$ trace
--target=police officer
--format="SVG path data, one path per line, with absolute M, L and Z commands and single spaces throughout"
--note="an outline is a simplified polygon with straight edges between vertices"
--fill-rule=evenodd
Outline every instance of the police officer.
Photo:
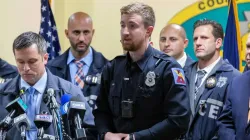
M 192 114 L 191 121 L 188 133 L 188 139 L 192 140 L 196 140 L 200 139 L 205 140 L 211 140 L 213 137 L 216 138 L 216 131 L 217 129 L 216 122 L 221 112 L 224 102 L 226 95 L 226 90 L 229 84 L 232 79 L 241 73 L 233 67 L 227 60 L 223 60 L 220 56 L 220 49 L 222 45 L 224 33 L 222 27 L 219 23 L 211 20 L 206 19 L 196 21 L 194 25 L 194 31 L 193 35 L 194 47 L 195 54 L 198 59 L 197 63 L 193 63 L 186 73 L 188 84 L 189 82 L 189 92 L 190 102 Z
M 185 51 L 184 51 L 188 44 L 188 38 L 187 40 L 185 29 L 181 26 L 177 24 L 168 24 L 162 29 L 160 33 L 160 37 L 159 42 L 160 50 L 164 52 L 170 56 L 174 57 L 177 61 L 183 68 L 184 70 L 190 65 L 195 61 L 193 59 L 187 55 L 186 55 Z
M 0 58 L 0 83 L 3 83 L 9 79 L 9 80 L 15 77 L 16 75 L 17 77 L 18 72 L 16 67 L 10 64 L 4 60 Z
M 127 55 L 118 56 L 105 66 L 102 75 L 100 94 L 97 100 L 97 110 L 94 110 L 95 122 L 100 134 L 102 140 L 127 140 L 131 139 L 140 140 L 158 140 L 163 139 L 169 140 L 174 139 L 186 132 L 188 125 L 190 113 L 186 83 L 184 73 L 181 67 L 174 59 L 155 49 L 149 44 L 149 37 L 151 36 L 155 23 L 155 17 L 153 9 L 148 5 L 141 3 L 132 3 L 120 9 L 121 13 L 120 30 L 123 49 L 127 51 Z
M 68 29 L 65 30 L 65 33 L 71 45 L 69 49 L 60 56 L 50 61 L 47 66 L 51 71 L 54 74 L 75 84 L 82 88 L 83 95 L 84 95 L 92 109 L 93 110 L 97 108 L 95 103 L 99 92 L 100 78 L 104 65 L 108 62 L 106 58 L 100 53 L 94 50 L 94 48 L 90 46 L 94 32 L 92 20 L 90 16 L 86 13 L 82 12 L 76 12 L 69 17 L 68 22 Z M 95 140 L 98 134 L 97 131 L 93 129 L 88 129 L 90 133 L 88 139 L 93 136 Z M 94 124 L 94 117 L 89 119 L 91 126 L 84 126 L 93 128 Z
M 245 71 L 241 76 L 234 78 L 234 79 L 230 84 L 227 91 L 227 98 L 225 104 L 225 105 L 219 118 L 218 124 L 219 128 L 218 134 L 220 140 L 249 140 L 250 138 L 250 93 L 249 83 L 250 77 L 249 71 Z M 247 53 L 249 56 L 250 44 L 250 35 L 249 33 L 248 38 L 246 45 L 247 47 Z

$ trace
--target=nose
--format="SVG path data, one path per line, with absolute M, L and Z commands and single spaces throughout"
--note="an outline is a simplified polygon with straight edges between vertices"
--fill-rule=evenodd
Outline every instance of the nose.
M 30 69 L 29 65 L 28 64 L 24 64 L 24 68 L 23 66 L 24 71 L 29 71 Z
M 169 47 L 170 45 L 170 41 L 168 40 L 166 40 L 164 45 L 166 46 L 164 47 Z
M 126 27 L 122 28 L 121 29 L 121 35 L 128 35 L 129 33 L 128 28 Z
M 85 41 L 85 36 L 82 32 L 79 36 L 79 40 L 81 41 Z

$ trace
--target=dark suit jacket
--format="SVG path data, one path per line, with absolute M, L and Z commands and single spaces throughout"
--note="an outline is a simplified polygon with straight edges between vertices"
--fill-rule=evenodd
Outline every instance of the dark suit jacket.
M 46 89 L 50 88 L 54 89 L 56 94 L 55 94 L 57 102 L 60 104 L 61 102 L 61 96 L 65 93 L 71 94 L 74 96 L 78 96 L 81 100 L 85 102 L 85 105 L 87 109 L 85 116 L 91 114 L 91 110 L 83 95 L 82 94 L 80 89 L 71 83 L 60 78 L 56 76 L 52 75 L 52 74 L 47 68 L 47 73 L 48 77 L 47 81 L 47 85 Z M 0 109 L 1 107 L 0 120 L 1 120 L 9 113 L 4 109 L 9 102 L 14 100 L 15 98 L 20 96 L 20 74 L 13 79 L 8 81 L 1 85 L 0 86 Z M 20 139 L 20 132 L 15 128 L 17 127 L 12 127 L 7 134 L 6 140 L 16 140 Z M 40 112 L 44 111 L 49 112 L 51 112 L 50 111 L 46 104 L 42 101 L 41 104 L 40 108 Z M 55 135 L 54 134 L 53 124 L 51 124 L 49 128 L 45 130 L 45 134 Z M 45 94 L 44 92 L 43 97 Z
M 241 140 L 250 140 L 250 125 L 247 121 L 248 117 L 249 107 L 250 87 L 249 89 L 250 81 L 250 71 L 247 71 L 240 76 L 235 78 L 230 84 L 227 91 L 228 96 L 226 100 L 226 102 L 221 115 L 218 120 L 219 130 L 219 139 L 222 140 L 236 140 L 234 139 Z

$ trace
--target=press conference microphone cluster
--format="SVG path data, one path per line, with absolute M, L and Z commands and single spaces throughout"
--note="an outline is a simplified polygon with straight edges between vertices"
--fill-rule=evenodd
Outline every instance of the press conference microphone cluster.
M 73 97 L 69 94 L 62 95 L 61 102 L 63 105 L 61 108 L 61 114 L 64 114 L 64 117 L 67 112 L 67 118 L 74 129 L 74 133 L 75 139 L 80 140 L 87 140 L 86 133 L 84 128 L 82 128 L 82 120 L 84 117 L 86 109 L 85 105 L 86 104 L 77 97 Z

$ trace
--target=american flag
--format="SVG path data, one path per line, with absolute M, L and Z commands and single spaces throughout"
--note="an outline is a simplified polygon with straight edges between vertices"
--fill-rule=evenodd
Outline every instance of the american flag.
M 47 45 L 47 51 L 49 54 L 49 60 L 53 59 L 58 56 L 60 55 L 61 47 L 60 47 L 58 35 L 56 25 L 55 23 L 53 14 L 50 7 L 49 0 L 41 0 L 41 21 L 40 30 L 39 34 L 43 36 L 46 41 Z

